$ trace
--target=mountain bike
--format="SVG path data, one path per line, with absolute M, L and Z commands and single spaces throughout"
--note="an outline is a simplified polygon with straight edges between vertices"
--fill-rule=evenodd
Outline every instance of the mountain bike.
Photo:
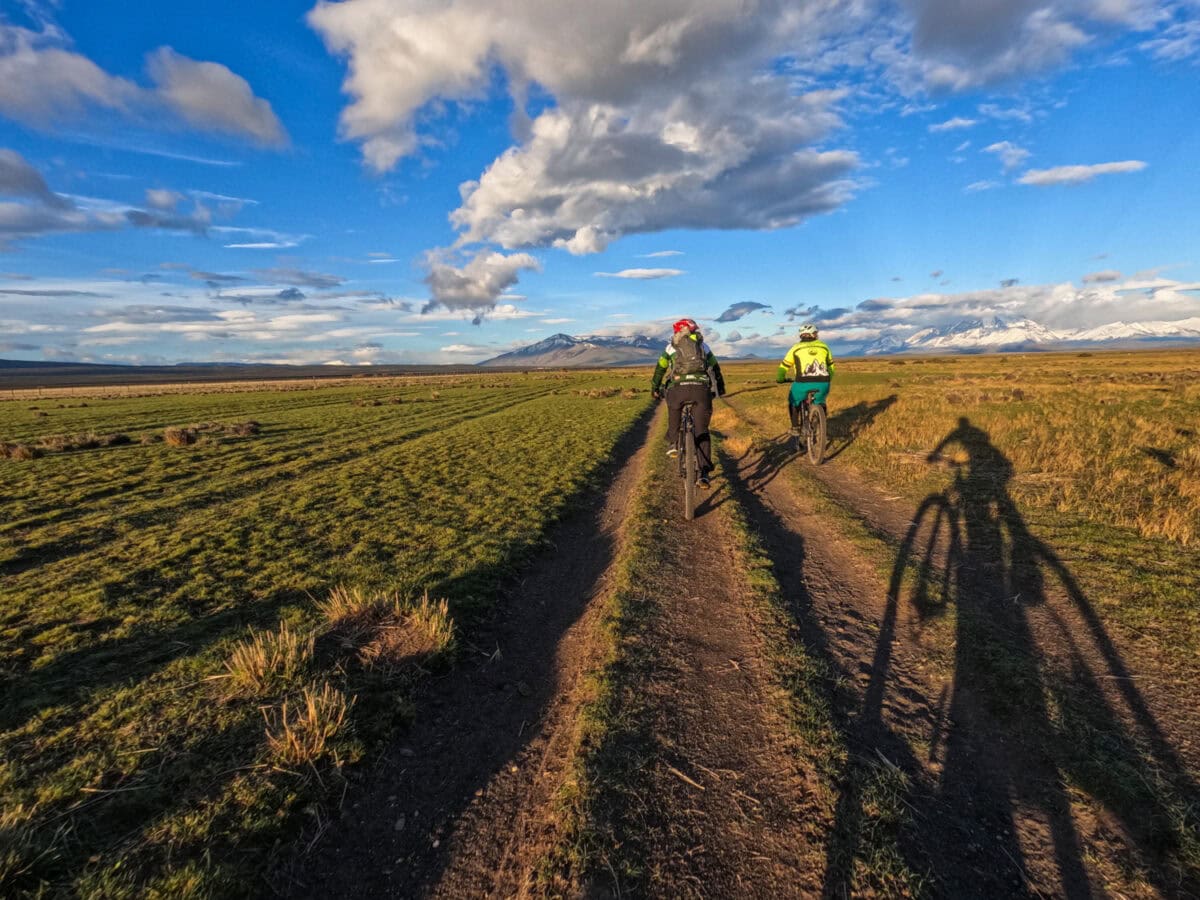
M 684 520 L 692 520 L 694 516 L 697 480 L 700 476 L 696 445 L 695 425 L 692 413 L 695 402 L 685 402 L 681 407 L 681 419 L 676 441 L 676 448 L 680 474 L 684 484 Z
M 822 463 L 827 446 L 827 414 L 825 405 L 813 402 L 816 391 L 808 391 L 800 409 L 799 420 L 800 434 L 793 438 L 794 449 L 797 453 L 804 449 L 811 463 L 818 466 Z

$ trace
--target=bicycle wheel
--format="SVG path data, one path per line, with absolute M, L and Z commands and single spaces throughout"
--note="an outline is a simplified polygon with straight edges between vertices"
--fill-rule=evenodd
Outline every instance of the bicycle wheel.
M 684 474 L 684 516 L 686 520 L 692 520 L 694 515 L 697 473 L 697 458 L 694 432 L 689 428 L 685 435 L 685 448 L 684 455 L 685 459 Z
M 815 465 L 819 465 L 823 460 L 827 444 L 827 424 L 825 408 L 820 404 L 812 404 L 808 417 L 809 425 L 807 436 L 807 452 L 810 462 Z

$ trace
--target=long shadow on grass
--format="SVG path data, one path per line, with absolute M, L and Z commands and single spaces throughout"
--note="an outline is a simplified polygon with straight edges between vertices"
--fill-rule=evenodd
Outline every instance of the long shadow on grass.
M 111 617 L 77 623 L 76 630 L 85 630 L 99 639 L 60 654 L 44 665 L 29 668 L 35 657 L 33 640 L 41 628 L 35 625 L 17 631 L 15 648 L 6 641 L 5 655 L 16 660 L 0 678 L 0 732 L 11 731 L 49 707 L 66 706 L 52 718 L 54 727 L 63 728 L 79 721 L 94 712 L 89 698 L 101 695 L 115 684 L 143 682 L 178 657 L 198 655 L 213 643 L 252 625 L 275 624 L 283 606 L 310 602 L 306 594 L 292 590 L 279 590 L 250 604 L 237 606 L 208 615 L 190 617 L 169 626 L 136 628 L 119 637 L 101 638 L 101 632 L 121 620 Z
M 307 855 L 279 875 L 285 893 L 298 897 L 425 896 L 438 884 L 454 854 L 482 859 L 480 870 L 495 874 L 503 865 L 506 848 L 529 786 L 493 780 L 543 737 L 543 728 L 557 690 L 557 652 L 562 638 L 603 587 L 602 578 L 617 551 L 612 530 L 603 523 L 605 492 L 593 487 L 608 480 L 645 440 L 653 409 L 648 409 L 622 437 L 596 480 L 567 503 L 568 512 L 548 536 L 550 549 L 537 560 L 520 568 L 528 574 L 520 581 L 494 569 L 468 573 L 443 585 L 453 600 L 468 601 L 472 613 L 460 638 L 467 660 L 454 671 L 430 684 L 417 699 L 416 722 L 381 749 L 376 766 L 363 772 L 344 800 L 340 821 L 328 829 Z M 474 847 L 455 846 L 455 826 L 490 789 L 517 793 L 501 796 L 489 810 L 488 840 Z M 498 589 L 507 602 L 495 603 L 491 617 L 480 610 L 477 598 L 494 599 Z M 472 885 L 472 891 L 486 896 L 492 885 Z
M 837 685 L 852 682 L 855 674 L 840 665 L 830 647 L 828 636 L 815 612 L 804 576 L 806 553 L 805 542 L 763 498 L 758 491 L 778 473 L 779 466 L 788 459 L 771 458 L 770 449 L 788 445 L 786 439 L 773 444 L 753 462 L 748 460 L 749 452 L 739 460 L 726 459 L 724 465 L 734 497 L 761 540 L 807 652 L 828 674 L 825 684 L 813 687 L 824 694 L 836 720 L 837 742 L 846 748 L 846 760 L 837 773 L 828 773 L 838 793 L 832 833 L 827 836 L 829 869 L 826 874 L 825 895 L 838 898 L 856 895 L 858 887 L 868 887 L 885 895 L 899 891 L 905 876 L 887 882 L 888 873 L 869 874 L 859 885 L 853 877 L 858 860 L 866 856 L 892 855 L 899 858 L 900 867 L 919 878 L 926 869 L 928 848 L 918 836 L 904 829 L 880 825 L 865 812 L 863 796 L 878 779 L 879 761 L 876 751 L 907 772 L 920 768 L 906 740 L 877 722 L 865 730 L 856 717 L 855 700 L 849 693 L 837 690 Z M 935 825 L 940 819 L 934 815 L 928 822 Z M 910 796 L 903 801 L 911 805 L 916 798 Z
M 830 444 L 825 455 L 825 461 L 830 461 L 841 455 L 857 438 L 861 434 L 870 427 L 877 418 L 898 400 L 898 395 L 893 394 L 887 397 L 870 403 L 860 402 L 850 407 L 839 410 L 830 417 L 828 423 L 828 432 Z
M 942 772 L 935 790 L 943 807 L 965 810 L 976 824 L 974 835 L 963 835 L 994 856 L 997 849 L 1020 870 L 1024 890 L 1032 890 L 1030 861 L 1052 859 L 1058 876 L 1050 891 L 1073 899 L 1093 896 L 1067 785 L 1092 798 L 1117 823 L 1144 878 L 1165 895 L 1193 892 L 1200 883 L 1196 857 L 1197 789 L 1164 735 L 1092 606 L 1067 568 L 1051 548 L 1032 535 L 1007 490 L 1014 468 L 983 431 L 963 418 L 929 455 L 931 463 L 948 455 L 956 461 L 953 482 L 923 500 L 897 555 L 861 718 L 866 726 L 884 730 L 885 697 L 894 689 L 890 668 L 896 621 L 903 603 L 914 604 L 919 619 L 928 623 L 954 610 L 953 680 L 940 730 L 930 740 Z M 1052 658 L 1042 651 L 1029 609 L 1043 606 L 1065 653 Z M 839 809 L 838 834 L 862 814 L 857 803 Z M 1048 597 L 1047 582 L 1057 582 L 1068 600 L 1065 614 Z M 831 858 L 829 887 L 844 884 L 846 875 Z M 1112 681 L 1122 708 L 1117 709 L 1101 681 Z M 935 858 L 935 871 L 950 860 Z

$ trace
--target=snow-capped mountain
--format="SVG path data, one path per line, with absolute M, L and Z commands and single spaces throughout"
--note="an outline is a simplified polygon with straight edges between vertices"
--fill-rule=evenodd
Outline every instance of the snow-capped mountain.
M 579 337 L 559 333 L 536 343 L 481 362 L 480 366 L 580 367 L 641 365 L 652 364 L 657 360 L 665 345 L 665 340 L 636 335 L 625 337 L 585 336 Z
M 1065 347 L 1098 346 L 1156 341 L 1181 341 L 1200 340 L 1200 317 L 1172 322 L 1158 321 L 1135 323 L 1118 322 L 1092 328 L 1055 330 L 1027 318 L 1007 320 L 999 317 L 963 320 L 946 327 L 922 329 L 903 339 L 888 334 L 858 350 L 864 355 L 878 355 L 900 353 L 979 352 L 1009 350 L 1049 350 Z

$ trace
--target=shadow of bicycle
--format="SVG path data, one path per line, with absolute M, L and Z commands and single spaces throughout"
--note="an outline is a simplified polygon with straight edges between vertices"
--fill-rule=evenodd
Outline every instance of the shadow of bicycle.
M 1079 818 L 1081 807 L 1098 808 L 1108 856 L 1167 896 L 1192 895 L 1200 886 L 1200 798 L 1191 775 L 1162 730 L 1090 601 L 1054 550 L 1032 534 L 1008 491 L 1014 467 L 984 431 L 963 417 L 928 456 L 930 463 L 948 459 L 955 472 L 951 483 L 922 500 L 896 557 L 860 722 L 884 732 L 898 620 L 905 607 L 915 609 L 917 622 L 932 626 L 941 619 L 952 634 L 952 679 L 929 744 L 930 770 L 939 774 L 926 815 L 951 808 L 960 812 L 985 858 L 1016 866 L 1027 891 L 1049 890 L 1058 897 L 1089 897 L 1106 889 L 1090 880 Z M 963 873 L 944 870 L 972 864 L 954 848 L 943 848 L 934 859 L 934 877 L 945 885 L 960 881 Z M 835 894 L 843 873 L 827 875 L 827 887 Z M 859 809 L 839 810 L 839 818 L 857 820 Z M 1054 884 L 1044 884 L 1048 869 L 1056 872 Z

